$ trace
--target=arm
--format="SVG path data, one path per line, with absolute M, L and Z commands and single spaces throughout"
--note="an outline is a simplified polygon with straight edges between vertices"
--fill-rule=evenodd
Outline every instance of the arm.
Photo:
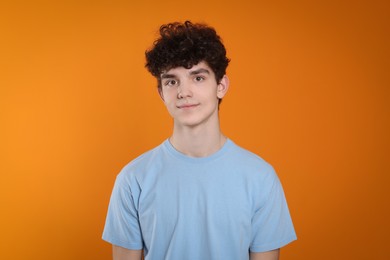
M 280 249 L 278 249 L 274 250 L 265 252 L 258 253 L 254 252 L 250 252 L 250 260 L 278 260 L 279 258 L 279 253 Z
M 142 250 L 131 250 L 121 247 L 113 245 L 113 260 L 141 260 L 142 258 Z

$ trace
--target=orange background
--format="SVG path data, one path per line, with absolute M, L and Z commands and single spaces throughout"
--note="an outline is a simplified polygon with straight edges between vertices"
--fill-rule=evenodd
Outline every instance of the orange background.
M 390 99 L 389 82 L 389 18 L 390 8 L 386 1 L 234 1 L 149 1 L 14 1 L 0 4 L 0 195 L 1 215 L 0 259 L 110 259 L 111 247 L 100 239 L 114 178 L 124 165 L 139 154 L 161 143 L 170 134 L 171 120 L 156 92 L 155 81 L 144 68 L 144 51 L 151 45 L 160 24 L 185 19 L 207 23 L 215 27 L 224 40 L 231 62 L 228 71 L 232 86 L 221 107 L 222 126 L 225 134 L 242 146 L 260 155 L 274 165 L 283 183 L 299 240 L 282 249 L 282 259 L 390 259 L 388 248 L 390 228 L 389 197 L 389 103 Z

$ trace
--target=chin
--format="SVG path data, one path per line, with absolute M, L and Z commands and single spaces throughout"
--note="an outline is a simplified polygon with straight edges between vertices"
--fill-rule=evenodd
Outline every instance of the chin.
M 189 127 L 193 127 L 201 124 L 203 122 L 200 120 L 190 120 L 186 119 L 188 120 L 175 120 L 175 124 L 179 126 Z

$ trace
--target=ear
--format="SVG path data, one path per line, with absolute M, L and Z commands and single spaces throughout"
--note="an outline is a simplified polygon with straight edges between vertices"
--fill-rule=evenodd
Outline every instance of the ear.
M 228 90 L 230 82 L 227 76 L 228 75 L 224 75 L 219 84 L 218 83 L 217 92 L 217 97 L 220 99 L 222 99 L 226 94 Z

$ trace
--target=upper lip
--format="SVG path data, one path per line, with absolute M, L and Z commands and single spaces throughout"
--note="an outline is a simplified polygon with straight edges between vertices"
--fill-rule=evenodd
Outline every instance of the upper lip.
M 196 106 L 199 104 L 186 103 L 184 104 L 177 105 L 178 108 L 184 108 Z

